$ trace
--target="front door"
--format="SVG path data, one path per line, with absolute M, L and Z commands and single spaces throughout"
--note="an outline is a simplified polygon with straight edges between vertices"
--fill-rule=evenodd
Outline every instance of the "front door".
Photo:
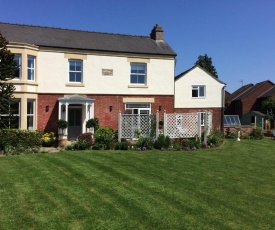
M 78 137 L 82 132 L 82 108 L 70 108 L 69 106 L 68 113 L 68 118 L 69 122 L 68 129 L 68 139 L 74 139 Z

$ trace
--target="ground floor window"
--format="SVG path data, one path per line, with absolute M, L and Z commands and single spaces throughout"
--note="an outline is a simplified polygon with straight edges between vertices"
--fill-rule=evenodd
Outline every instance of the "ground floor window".
M 20 128 L 20 100 L 16 100 L 12 102 L 8 104 L 8 106 L 10 113 L 14 114 L 11 117 L 10 115 L 6 113 L 4 114 L 0 114 L 0 126 L 4 128 L 12 128 L 16 129 Z
M 200 112 L 199 114 L 201 117 L 201 126 L 204 126 L 205 124 L 205 112 Z
M 149 103 L 126 103 L 125 106 L 125 114 L 132 114 L 136 115 L 147 114 L 151 114 L 151 104 Z
M 27 128 L 28 130 L 32 130 L 34 129 L 35 113 L 35 100 L 28 99 L 27 102 Z

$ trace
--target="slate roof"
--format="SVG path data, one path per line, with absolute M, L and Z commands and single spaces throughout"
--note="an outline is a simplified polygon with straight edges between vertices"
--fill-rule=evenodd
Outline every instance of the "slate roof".
M 270 82 L 269 80 L 261 82 L 260 82 L 249 88 L 245 91 L 239 95 L 235 98 L 232 100 L 241 100 L 251 93 L 251 92 L 255 90 L 264 84 L 264 83 L 269 81 Z
M 177 56 L 176 54 L 168 44 L 163 40 L 155 40 L 148 36 L 138 36 L 117 34 L 93 32 L 58 28 L 16 24 L 4 23 L 0 22 L 0 31 L 5 38 L 11 43 L 12 42 L 25 43 L 43 47 L 50 47 L 65 48 L 98 51 L 100 51 L 130 53 Z
M 200 66 L 198 65 L 196 65 L 187 70 L 183 72 L 176 76 L 174 80 L 175 80 L 175 81 L 184 76 L 188 73 L 194 69 L 198 67 L 199 68 L 205 72 L 211 77 L 217 81 L 222 84 L 223 84 L 227 85 L 226 84 L 217 78 L 212 75 L 212 74 L 205 70 Z
M 268 90 L 258 97 L 259 98 L 263 98 L 272 96 L 275 97 L 275 85 Z
M 249 89 L 255 85 L 251 83 L 246 85 L 245 85 L 241 87 L 232 93 L 230 97 L 227 99 L 231 101 L 232 100 L 233 100 L 240 95 L 245 92 Z

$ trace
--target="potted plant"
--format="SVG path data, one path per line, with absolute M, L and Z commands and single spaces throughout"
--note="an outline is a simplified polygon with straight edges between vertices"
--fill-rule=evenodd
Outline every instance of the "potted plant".
M 86 123 L 86 128 L 89 129 L 94 128 L 93 132 L 95 132 L 99 127 L 99 122 L 97 118 L 93 118 L 89 119 Z
M 58 119 L 60 120 L 57 120 L 56 124 L 59 130 L 61 130 L 61 133 L 64 134 L 64 128 L 65 130 L 68 126 L 68 122 L 67 121 L 63 119 Z

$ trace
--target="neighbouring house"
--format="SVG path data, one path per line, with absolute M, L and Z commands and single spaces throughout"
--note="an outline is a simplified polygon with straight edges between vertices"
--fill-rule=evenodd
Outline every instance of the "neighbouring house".
M 225 114 L 232 115 L 240 115 L 240 120 L 242 125 L 249 125 L 258 126 L 264 129 L 269 128 L 268 122 L 266 118 L 266 111 L 262 111 L 261 104 L 262 100 L 272 94 L 272 90 L 274 87 L 274 83 L 268 80 L 254 84 L 250 84 L 243 86 L 231 94 L 229 98 L 226 103 L 227 107 Z
M 8 48 L 13 52 L 20 68 L 12 82 L 16 88 L 15 97 L 18 101 L 17 108 L 18 128 L 25 129 L 38 129 L 47 132 L 53 131 L 57 133 L 56 121 L 63 118 L 69 122 L 68 133 L 69 138 L 73 138 L 86 131 L 85 125 L 87 120 L 95 117 L 99 119 L 100 126 L 118 127 L 118 113 L 131 114 L 149 114 L 154 113 L 161 108 L 160 116 L 163 116 L 164 109 L 167 113 L 174 113 L 174 73 L 176 52 L 165 42 L 162 27 L 157 24 L 152 30 L 150 36 L 137 36 L 84 31 L 6 23 L 0 23 L 0 32 L 9 42 Z M 205 102 L 209 103 L 209 108 L 221 111 L 221 101 L 220 94 L 214 96 L 210 87 L 218 86 L 222 89 L 223 83 L 213 78 L 197 67 L 193 72 L 203 74 L 198 78 L 204 81 L 196 80 L 191 84 L 189 74 L 181 80 L 178 76 L 177 82 L 187 83 L 199 87 L 204 84 L 206 88 Z M 183 108 L 198 108 L 203 107 L 201 96 L 197 98 L 192 97 L 187 99 L 187 105 L 183 107 L 183 101 L 177 97 L 176 106 L 184 111 L 190 111 Z M 179 97 L 185 98 L 185 94 Z
M 195 66 L 182 73 L 175 77 L 175 113 L 194 113 L 201 112 L 201 125 L 204 126 L 204 116 L 206 110 L 212 112 L 212 128 L 219 129 L 223 129 L 223 121 L 225 89 L 225 84 L 217 78 L 213 76 L 209 73 L 199 66 Z

